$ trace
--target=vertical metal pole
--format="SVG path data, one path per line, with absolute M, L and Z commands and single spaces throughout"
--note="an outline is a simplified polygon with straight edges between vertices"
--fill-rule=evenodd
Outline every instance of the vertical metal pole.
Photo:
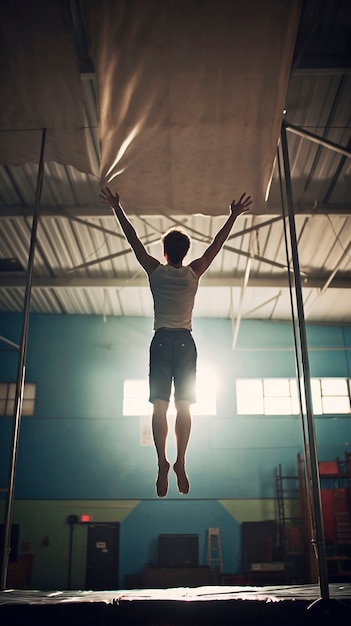
M 289 292 L 292 320 L 292 324 L 294 343 L 294 350 L 296 367 L 297 385 L 299 403 L 302 426 L 302 430 L 304 453 L 305 459 L 308 453 L 306 433 L 305 424 L 303 418 L 303 399 L 301 385 L 302 378 L 298 345 L 298 335 L 297 331 L 295 309 L 293 297 L 293 288 L 288 245 L 288 236 L 286 224 L 286 215 L 283 190 L 282 185 L 282 176 L 280 155 L 278 148 L 277 153 L 277 161 L 279 177 L 281 201 L 282 207 L 283 224 L 285 247 L 288 271 Z
M 15 398 L 13 420 L 12 452 L 10 462 L 8 488 L 5 513 L 4 536 L 1 575 L 1 590 L 6 589 L 6 583 L 10 549 L 10 545 L 12 514 L 14 495 L 15 475 L 22 407 L 25 373 L 25 368 L 29 319 L 31 292 L 35 247 L 42 187 L 44 166 L 44 153 L 46 134 L 46 129 L 43 128 L 37 181 L 35 202 L 33 214 L 30 246 L 27 270 L 27 276 L 24 300 L 22 328 L 21 340 L 19 350 L 19 356 Z
M 323 523 L 318 462 L 311 389 L 307 341 L 301 283 L 296 231 L 295 226 L 294 210 L 287 139 L 286 128 L 283 121 L 281 133 L 281 138 L 283 158 L 290 233 L 294 273 L 300 343 L 304 389 L 305 394 L 308 446 L 308 454 L 305 460 L 311 481 L 314 521 L 315 525 L 316 547 L 321 595 L 323 600 L 329 600 L 328 574 Z

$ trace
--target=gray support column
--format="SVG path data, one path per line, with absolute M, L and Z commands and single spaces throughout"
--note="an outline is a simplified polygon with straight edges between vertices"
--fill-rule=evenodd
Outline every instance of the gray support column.
M 25 368 L 27 345 L 32 279 L 36 239 L 43 178 L 44 164 L 44 153 L 46 134 L 46 129 L 43 128 L 37 181 L 35 203 L 33 213 L 31 236 L 24 301 L 21 340 L 19 348 L 19 355 L 16 388 L 14 408 L 13 423 L 12 450 L 9 471 L 8 489 L 6 502 L 4 526 L 4 536 L 2 560 L 1 575 L 1 590 L 6 589 L 6 583 L 10 549 L 12 514 L 14 495 L 15 475 L 22 407 L 25 375 Z
M 295 221 L 288 149 L 286 128 L 283 121 L 281 133 L 281 143 L 284 166 L 285 185 L 288 213 L 292 257 L 294 273 L 294 281 L 297 309 L 302 374 L 306 408 L 306 421 L 305 430 L 307 438 L 305 456 L 307 474 L 310 478 L 310 483 L 306 488 L 312 490 L 312 496 L 311 500 L 313 507 L 312 515 L 315 527 L 315 546 L 318 565 L 321 596 L 324 601 L 329 599 L 328 575 L 322 511 L 318 462 L 315 429 L 312 402 L 312 396 L 310 378 L 308 350 L 302 293 Z

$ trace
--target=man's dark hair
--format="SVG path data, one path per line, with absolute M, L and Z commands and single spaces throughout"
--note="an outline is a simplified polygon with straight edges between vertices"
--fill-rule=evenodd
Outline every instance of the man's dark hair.
M 176 264 L 181 263 L 186 255 L 190 247 L 191 241 L 189 237 L 186 233 L 179 229 L 172 229 L 165 234 L 162 238 L 164 253 L 166 253 L 170 262 Z

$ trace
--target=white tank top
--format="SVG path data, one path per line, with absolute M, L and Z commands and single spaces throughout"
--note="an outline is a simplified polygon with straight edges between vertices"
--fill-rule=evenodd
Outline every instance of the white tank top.
M 176 268 L 170 265 L 164 265 L 160 264 L 156 269 L 149 277 L 149 281 L 154 303 L 154 330 L 164 327 L 169 328 L 184 328 L 192 330 L 192 315 L 195 297 L 197 291 L 199 280 L 193 270 L 188 266 L 183 266 Z

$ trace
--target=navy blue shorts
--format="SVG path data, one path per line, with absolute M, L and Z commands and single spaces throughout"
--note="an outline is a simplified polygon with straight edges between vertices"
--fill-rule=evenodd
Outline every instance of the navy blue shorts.
M 156 330 L 150 345 L 149 378 L 150 392 L 149 401 L 153 403 L 157 399 L 169 402 L 171 393 L 172 381 L 174 382 L 174 398 L 176 402 L 182 400 L 193 404 L 196 400 L 195 393 L 197 352 L 194 340 L 190 331 L 185 329 L 173 330 L 163 328 Z

